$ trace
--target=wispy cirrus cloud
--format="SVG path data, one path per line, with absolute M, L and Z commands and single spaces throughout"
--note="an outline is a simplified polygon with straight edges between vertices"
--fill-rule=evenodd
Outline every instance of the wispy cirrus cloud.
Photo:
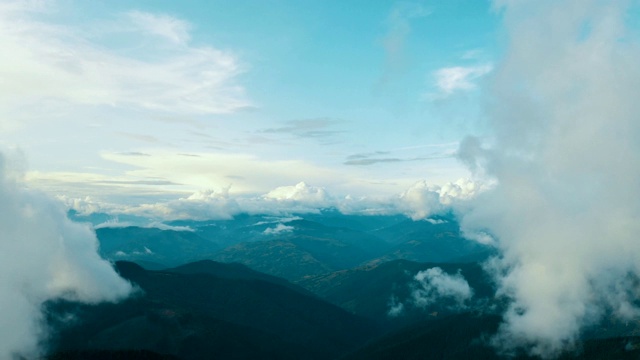
M 236 79 L 246 68 L 232 52 L 207 46 L 197 46 L 191 43 L 188 22 L 165 14 L 161 15 L 136 11 L 114 15 L 116 20 L 100 20 L 101 26 L 88 31 L 80 24 L 64 24 L 56 19 L 56 2 L 48 2 L 47 16 L 43 16 L 43 7 L 22 5 L 17 1 L 0 6 L 0 50 L 11 55 L 0 58 L 0 72 L 4 76 L 0 87 L 3 109 L 20 118 L 28 117 L 33 112 L 30 107 L 37 104 L 56 105 L 62 116 L 78 106 L 103 106 L 152 110 L 169 113 L 205 114 L 210 113 L 228 113 L 252 106 Z M 122 45 L 134 42 L 140 45 L 132 49 Z M 156 41 L 141 41 L 152 34 Z M 103 39 L 115 39 L 109 43 Z
M 185 21 L 166 14 L 155 14 L 134 10 L 126 13 L 126 17 L 131 20 L 131 22 L 141 30 L 161 37 L 175 44 L 186 45 L 190 39 L 190 31 L 191 25 Z

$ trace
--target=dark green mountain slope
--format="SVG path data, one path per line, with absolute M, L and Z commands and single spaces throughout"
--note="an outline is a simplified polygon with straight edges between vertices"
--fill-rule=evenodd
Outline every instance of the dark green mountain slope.
M 415 287 L 414 277 L 418 272 L 435 267 L 439 267 L 448 274 L 455 274 L 459 271 L 474 291 L 474 295 L 468 305 L 473 306 L 486 303 L 491 300 L 495 291 L 489 278 L 479 265 L 475 263 L 452 264 L 444 263 L 420 263 L 404 260 L 396 260 L 384 263 L 374 263 L 353 269 L 338 271 L 333 273 L 308 277 L 298 282 L 298 284 L 321 297 L 356 314 L 374 319 L 380 322 L 391 322 L 398 326 L 423 319 L 431 319 L 453 313 L 460 310 L 448 308 L 448 302 L 440 301 L 426 308 L 418 308 L 411 305 L 411 294 Z M 396 317 L 392 317 L 388 315 L 392 298 L 397 302 L 405 302 L 403 313 Z
M 497 331 L 501 320 L 500 316 L 477 313 L 463 313 L 442 318 L 432 321 L 422 322 L 383 337 L 367 345 L 361 349 L 345 357 L 344 360 L 426 360 L 435 359 L 462 360 L 497 360 L 501 359 L 520 360 L 542 360 L 528 355 L 523 348 L 516 354 L 505 355 L 500 356 L 490 344 L 492 335 Z M 640 337 L 621 337 L 620 338 L 594 339 L 579 342 L 576 347 L 559 355 L 556 359 L 563 360 L 609 360 L 613 359 L 630 360 L 640 359 Z
M 483 316 L 470 313 L 465 313 L 446 317 L 432 321 L 420 323 L 384 337 L 374 342 L 345 358 L 345 360 L 380 360 L 384 359 L 405 360 L 456 359 L 464 360 L 471 359 L 499 359 L 494 350 L 486 343 L 486 339 L 496 332 L 500 322 L 500 318 L 496 316 Z
M 204 260 L 191 263 L 164 270 L 170 272 L 184 274 L 206 274 L 221 278 L 229 279 L 250 280 L 259 280 L 286 287 L 298 292 L 310 295 L 313 293 L 282 278 L 256 271 L 242 264 L 236 263 L 222 263 L 210 260 Z
M 82 321 L 72 326 L 64 326 L 60 333 L 58 351 L 97 349 L 104 350 L 143 349 L 190 359 L 236 358 L 241 359 L 331 359 L 355 348 L 378 333 L 371 323 L 317 298 L 271 282 L 255 279 L 229 279 L 202 273 L 187 274 L 168 271 L 147 271 L 133 263 L 119 262 L 117 268 L 121 275 L 143 289 L 140 295 L 118 304 L 106 304 L 91 306 L 64 303 L 50 304 L 51 323 L 60 327 L 69 322 L 55 319 L 69 319 L 71 314 Z

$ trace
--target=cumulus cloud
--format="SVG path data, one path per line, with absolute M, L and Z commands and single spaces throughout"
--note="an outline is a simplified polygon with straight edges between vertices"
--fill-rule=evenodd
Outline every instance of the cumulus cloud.
M 192 219 L 196 220 L 219 219 L 231 219 L 233 215 L 241 212 L 238 202 L 229 193 L 229 187 L 220 191 L 208 190 L 195 192 L 189 196 L 166 202 L 153 203 L 130 207 L 123 211 L 123 213 L 157 219 Z
M 311 186 L 307 185 L 305 182 L 301 182 L 293 186 L 281 186 L 271 191 L 264 195 L 264 199 L 279 201 L 293 201 L 304 202 L 310 204 L 316 204 L 320 207 L 328 203 L 330 197 L 324 188 Z
M 408 216 L 415 220 L 425 219 L 432 215 L 438 214 L 451 209 L 453 205 L 462 201 L 472 199 L 480 193 L 490 188 L 492 186 L 478 181 L 474 181 L 470 179 L 463 178 L 453 182 L 446 183 L 442 186 L 431 184 L 424 180 L 417 182 L 399 196 L 397 203 L 397 209 Z
M 636 280 L 640 270 L 640 192 L 637 185 L 640 174 L 640 104 L 636 96 L 640 83 L 640 47 L 635 29 L 629 31 L 627 11 L 637 11 L 630 2 L 614 2 L 566 0 L 562 1 L 495 1 L 503 15 L 508 38 L 507 50 L 504 59 L 494 71 L 491 86 L 491 101 L 487 111 L 492 132 L 490 144 L 477 138 L 466 142 L 465 160 L 498 182 L 494 188 L 476 197 L 473 208 L 463 219 L 464 232 L 486 234 L 492 238 L 503 254 L 491 263 L 501 294 L 511 300 L 495 343 L 506 349 L 524 345 L 537 355 L 552 357 L 565 347 L 573 343 L 585 327 L 597 323 L 604 315 L 627 319 L 638 316 L 638 284 Z
M 453 300 L 457 308 L 464 308 L 467 300 L 471 299 L 473 295 L 473 291 L 464 277 L 459 273 L 452 275 L 447 274 L 440 267 L 434 267 L 417 273 L 414 278 L 417 285 L 416 289 L 412 293 L 413 303 L 418 307 L 425 308 L 439 300 L 444 299 Z
M 97 252 L 97 239 L 89 226 L 71 222 L 58 202 L 22 186 L 4 157 L 0 157 L 0 251 L 0 299 L 3 315 L 0 319 L 0 330 L 3 335 L 0 341 L 0 358 L 9 359 L 19 356 L 36 358 L 41 350 L 40 346 L 46 338 L 47 330 L 43 324 L 42 304 L 48 300 L 61 298 L 91 303 L 103 301 L 117 301 L 128 295 L 131 290 L 131 285 L 119 277 L 108 262 L 100 258 Z
M 58 198 L 70 209 L 75 209 L 81 216 L 102 212 L 115 216 L 119 215 L 136 216 L 135 223 L 111 221 L 97 226 L 108 227 L 125 226 L 129 225 L 159 227 L 165 220 L 188 219 L 202 220 L 213 219 L 228 219 L 241 213 L 269 215 L 282 217 L 297 213 L 316 213 L 323 209 L 334 208 L 345 214 L 367 214 L 372 215 L 403 214 L 415 220 L 427 220 L 434 224 L 440 224 L 442 220 L 429 219 L 433 215 L 437 215 L 455 209 L 464 209 L 464 203 L 491 187 L 483 182 L 463 178 L 453 182 L 437 185 L 431 184 L 424 180 L 417 182 L 398 195 L 367 197 L 356 197 L 348 195 L 343 197 L 332 196 L 322 187 L 313 186 L 300 181 L 297 185 L 281 186 L 263 194 L 231 194 L 229 188 L 201 191 L 169 201 L 151 202 L 129 206 L 101 202 L 90 197 L 76 198 L 63 196 Z M 275 224 L 288 222 L 286 218 L 278 218 L 271 222 Z M 156 223 L 150 224 L 146 219 L 153 219 Z

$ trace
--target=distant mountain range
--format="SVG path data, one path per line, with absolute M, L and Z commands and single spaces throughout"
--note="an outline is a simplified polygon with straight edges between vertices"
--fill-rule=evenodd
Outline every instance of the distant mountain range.
M 319 275 L 376 262 L 403 259 L 421 262 L 472 262 L 485 259 L 494 252 L 490 247 L 463 238 L 460 234 L 457 223 L 452 216 L 416 221 L 399 216 L 371 216 L 345 215 L 330 211 L 326 214 L 309 214 L 280 217 L 257 215 L 240 215 L 233 219 L 201 222 L 193 221 L 176 221 L 165 224 L 164 228 L 132 226 L 116 227 L 116 223 L 96 229 L 100 244 L 101 256 L 114 261 L 122 260 L 135 261 L 150 269 L 178 266 L 187 262 L 208 259 L 224 262 L 236 262 L 244 264 L 256 270 L 293 281 L 300 280 L 307 276 Z M 83 220 L 76 215 L 75 220 Z M 105 220 L 95 215 L 100 220 Z

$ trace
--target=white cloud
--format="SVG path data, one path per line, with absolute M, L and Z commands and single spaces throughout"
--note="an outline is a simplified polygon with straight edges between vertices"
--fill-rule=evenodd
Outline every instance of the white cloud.
M 184 21 L 168 15 L 162 14 L 154 14 L 134 10 L 127 12 L 126 16 L 131 20 L 133 24 L 137 26 L 142 30 L 151 34 L 159 36 L 166 39 L 171 42 L 183 45 L 187 44 L 190 39 L 190 24 Z
M 640 275 L 640 216 L 640 191 L 637 185 L 640 174 L 640 129 L 637 90 L 640 86 L 640 42 L 634 29 L 626 29 L 629 2 L 611 2 L 570 0 L 549 2 L 531 1 L 500 1 L 509 42 L 504 59 L 493 72 L 490 107 L 486 109 L 492 131 L 491 145 L 476 141 L 466 154 L 481 171 L 497 180 L 497 186 L 474 199 L 474 205 L 462 220 L 465 233 L 488 234 L 503 254 L 491 264 L 501 293 L 511 301 L 495 343 L 507 349 L 523 346 L 538 356 L 552 357 L 576 340 L 584 328 L 601 320 L 604 315 L 626 319 L 637 315 L 638 286 L 630 280 Z
M 390 317 L 397 317 L 401 315 L 404 311 L 404 304 L 398 300 L 395 296 L 392 296 L 389 301 L 389 305 L 388 303 L 389 309 L 387 315 Z
M 308 185 L 304 182 L 289 186 L 281 186 L 262 194 L 231 193 L 228 187 L 218 191 L 210 190 L 200 191 L 171 200 L 159 200 L 151 195 L 143 204 L 121 205 L 101 202 L 90 197 L 81 198 L 59 197 L 69 209 L 74 209 L 82 215 L 87 215 L 93 212 L 103 212 L 116 216 L 120 214 L 142 217 L 135 224 L 111 222 L 97 226 L 101 227 L 109 227 L 130 225 L 145 226 L 144 218 L 157 221 L 149 226 L 163 228 L 161 221 L 179 219 L 227 219 L 241 213 L 259 214 L 279 216 L 272 221 L 261 222 L 255 225 L 284 223 L 298 219 L 289 215 L 295 213 L 316 213 L 322 209 L 335 208 L 345 214 L 367 214 L 372 215 L 395 214 L 404 214 L 415 220 L 425 219 L 435 224 L 443 222 L 428 217 L 453 209 L 464 210 L 468 201 L 489 188 L 482 183 L 466 179 L 460 179 L 455 182 L 438 185 L 432 185 L 423 180 L 416 183 L 400 194 L 388 196 L 366 197 L 337 197 L 329 195 L 324 188 Z
M 153 228 L 161 230 L 179 231 L 190 232 L 194 232 L 194 229 L 188 226 L 176 226 L 168 225 L 158 221 L 154 221 L 146 225 L 141 226 L 141 225 L 136 223 L 124 221 L 119 221 L 117 217 L 113 219 L 93 226 L 94 229 L 111 228 L 141 227 L 146 228 Z
M 174 113 L 227 113 L 250 106 L 242 87 L 235 83 L 235 77 L 243 71 L 243 67 L 232 53 L 209 47 L 196 47 L 189 43 L 188 23 L 176 18 L 137 11 L 126 14 L 118 21 L 111 23 L 104 21 L 98 30 L 87 31 L 79 25 L 62 25 L 54 20 L 53 15 L 44 20 L 29 7 L 0 7 L 0 48 L 4 54 L 11 54 L 0 59 L 0 73 L 3 79 L 0 89 L 3 108 L 11 121 L 30 120 L 45 115 L 33 109 L 47 109 L 46 117 L 50 119 L 63 118 L 89 107 L 103 106 L 119 108 L 128 107 Z M 119 38 L 145 45 L 137 53 L 104 45 L 101 38 Z M 159 35 L 159 39 L 171 40 L 172 45 L 143 41 L 141 37 L 150 33 Z M 55 1 L 49 6 L 56 7 Z
M 447 96 L 457 91 L 467 91 L 476 88 L 475 81 L 492 71 L 492 66 L 488 64 L 470 67 L 457 66 L 442 68 L 434 72 L 435 82 L 436 86 L 442 95 Z
M 425 180 L 417 182 L 398 197 L 396 208 L 403 213 L 415 220 L 425 219 L 432 215 L 438 214 L 453 207 L 460 207 L 464 201 L 471 199 L 490 188 L 492 185 L 485 185 L 485 183 L 465 178 L 461 178 L 454 182 L 450 182 L 440 186 L 427 183 Z
M 431 215 L 439 213 L 444 209 L 440 201 L 439 187 L 429 184 L 424 180 L 416 183 L 402 194 L 399 196 L 398 206 L 402 211 L 404 213 L 410 216 L 413 220 L 423 219 Z
M 448 223 L 448 221 L 440 219 L 434 219 L 428 218 L 424 220 L 430 223 L 435 225 Z
M 282 224 L 278 224 L 274 227 L 265 229 L 263 233 L 266 235 L 277 235 L 283 233 L 289 233 L 293 231 L 295 227 Z
M 414 278 L 418 286 L 412 293 L 413 303 L 418 307 L 424 308 L 444 298 L 453 300 L 456 304 L 456 308 L 464 308 L 467 300 L 471 299 L 473 295 L 473 291 L 464 277 L 459 273 L 452 275 L 447 274 L 440 267 L 435 267 L 417 273 Z
M 265 199 L 280 201 L 299 201 L 309 203 L 326 204 L 329 199 L 329 196 L 324 188 L 315 187 L 307 185 L 305 182 L 301 182 L 293 186 L 281 186 L 271 191 L 264 195 Z
M 279 160 L 275 161 L 248 154 L 208 153 L 196 153 L 192 156 L 185 157 L 175 153 L 164 151 L 148 151 L 149 156 L 141 157 L 129 156 L 113 153 L 104 153 L 103 157 L 108 160 L 136 167 L 135 170 L 128 171 L 127 175 L 134 178 L 157 179 L 162 179 L 172 183 L 181 184 L 183 189 L 229 188 L 232 193 L 256 193 L 267 192 L 283 184 L 298 183 L 303 179 L 310 178 L 316 181 L 328 184 L 336 184 L 345 179 L 345 175 L 334 170 L 314 165 L 305 161 L 295 160 Z M 325 190 L 303 189 L 292 189 L 289 200 L 300 200 L 295 197 L 316 197 L 320 202 Z M 273 193 L 269 198 L 282 200 L 287 194 L 282 193 L 286 188 L 279 190 L 280 194 Z
M 108 262 L 100 258 L 97 252 L 97 239 L 88 225 L 74 223 L 69 220 L 59 203 L 39 193 L 26 189 L 14 179 L 21 177 L 13 174 L 4 157 L 0 157 L 0 249 L 0 302 L 4 313 L 0 320 L 0 329 L 3 335 L 0 341 L 0 358 L 10 359 L 16 357 L 38 358 L 42 342 L 47 335 L 47 330 L 43 326 L 42 303 L 48 300 L 62 298 L 92 303 L 103 301 L 116 301 L 128 295 L 131 290 L 131 285 L 119 277 Z

